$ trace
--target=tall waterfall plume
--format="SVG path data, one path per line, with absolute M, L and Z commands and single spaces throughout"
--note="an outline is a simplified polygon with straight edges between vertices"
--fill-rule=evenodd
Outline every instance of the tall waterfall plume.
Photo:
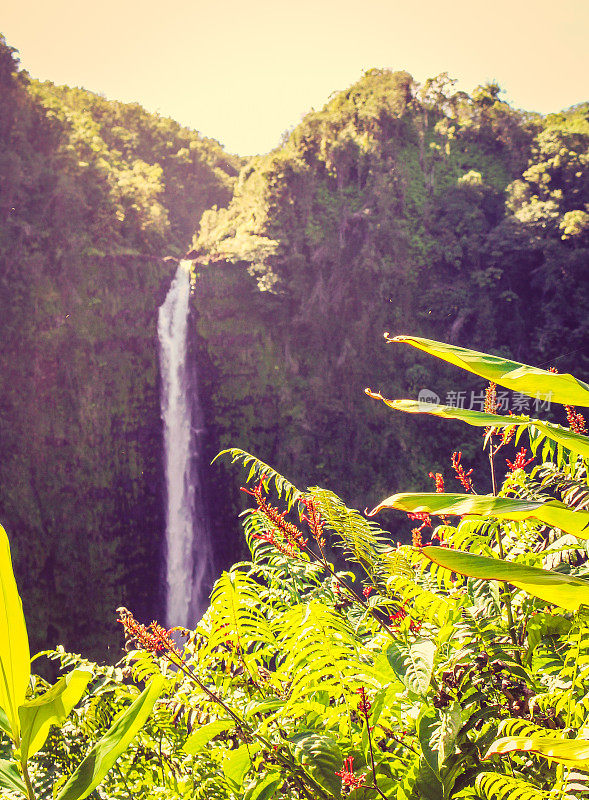
M 161 386 L 161 413 L 164 426 L 165 466 L 167 497 L 166 520 L 166 624 L 170 627 L 178 625 L 189 627 L 194 626 L 207 605 L 207 597 L 212 571 L 212 547 L 209 521 L 203 494 L 201 457 L 204 422 L 198 392 L 198 375 L 196 366 L 190 359 L 188 331 L 190 288 L 190 262 L 181 260 L 165 300 L 159 309 L 158 322 Z

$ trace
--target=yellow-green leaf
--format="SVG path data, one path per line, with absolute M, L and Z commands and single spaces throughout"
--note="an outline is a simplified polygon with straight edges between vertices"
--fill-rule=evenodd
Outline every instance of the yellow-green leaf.
M 155 675 L 144 690 L 128 709 L 117 718 L 103 737 L 98 741 L 58 793 L 56 800 L 81 800 L 86 797 L 99 785 L 118 758 L 127 748 L 148 718 L 165 682 L 163 675 Z
M 234 720 L 217 720 L 203 726 L 188 737 L 183 747 L 183 751 L 191 755 L 194 755 L 201 751 L 209 742 L 213 738 L 223 732 L 235 726 Z
M 500 755 L 518 751 L 532 752 L 537 755 L 548 758 L 571 767 L 585 771 L 589 771 L 589 739 L 564 739 L 551 736 L 520 736 L 518 737 L 504 737 L 497 740 L 493 743 L 486 754 L 485 758 L 498 754 Z
M 437 564 L 459 574 L 484 580 L 492 580 L 505 581 L 522 590 L 549 603 L 571 611 L 577 611 L 582 604 L 589 605 L 589 582 L 572 576 L 493 558 L 468 553 L 443 547 L 428 546 L 419 550 L 425 557 Z
M 553 500 L 543 502 L 537 501 L 495 497 L 491 495 L 475 495 L 455 493 L 399 493 L 386 498 L 368 514 L 373 515 L 386 508 L 392 508 L 411 513 L 424 513 L 437 515 L 473 516 L 490 517 L 502 520 L 520 521 L 530 519 L 535 519 L 545 524 L 582 538 L 589 538 L 589 512 L 572 509 L 559 501 Z
M 61 678 L 53 687 L 42 695 L 21 705 L 18 710 L 21 726 L 21 734 L 20 757 L 24 762 L 33 755 L 43 746 L 51 725 L 63 723 L 82 695 L 92 675 L 88 670 L 74 670 Z
M 547 437 L 568 449 L 585 457 L 589 457 L 589 438 L 562 426 L 536 419 L 531 419 L 526 416 L 507 416 L 490 414 L 469 409 L 465 409 L 437 404 L 432 404 L 404 399 L 390 400 L 377 393 L 367 389 L 366 393 L 372 398 L 381 400 L 390 408 L 408 413 L 424 413 L 442 418 L 462 421 L 472 426 L 481 427 L 507 428 L 514 427 L 535 428 L 541 432 Z
M 26 797 L 27 795 L 27 788 L 18 771 L 15 762 L 2 759 L 0 759 L 0 787 L 9 791 L 22 794 Z
M 8 719 L 13 740 L 18 744 L 20 728 L 18 708 L 24 701 L 30 675 L 30 656 L 28 639 L 22 605 L 13 572 L 8 538 L 4 530 L 0 525 L 0 706 L 4 711 Z
M 589 406 L 589 385 L 567 373 L 555 373 L 495 356 L 419 337 L 403 336 L 390 337 L 386 335 L 387 340 L 391 342 L 407 343 L 436 357 L 469 371 L 515 392 L 520 392 L 529 396 L 565 404 Z

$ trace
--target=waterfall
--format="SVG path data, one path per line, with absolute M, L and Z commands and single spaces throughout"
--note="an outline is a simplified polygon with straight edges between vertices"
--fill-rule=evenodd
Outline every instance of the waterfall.
M 189 362 L 188 329 L 190 290 L 190 261 L 181 261 L 165 300 L 159 309 L 158 322 L 161 386 L 161 414 L 164 425 L 165 469 L 167 496 L 166 521 L 166 623 L 168 627 L 179 625 L 192 628 L 207 606 L 207 598 L 212 572 L 212 545 L 201 480 L 201 456 L 204 427 L 203 416 L 198 395 L 198 376 L 196 367 Z

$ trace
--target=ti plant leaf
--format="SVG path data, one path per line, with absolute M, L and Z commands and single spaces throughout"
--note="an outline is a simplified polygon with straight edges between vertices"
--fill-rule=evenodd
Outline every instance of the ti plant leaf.
M 407 343 L 440 359 L 462 368 L 513 391 L 542 399 L 570 405 L 589 406 L 589 385 L 567 373 L 555 373 L 491 355 L 419 337 L 403 336 L 390 337 L 385 335 L 389 342 Z
M 580 770 L 589 772 L 589 739 L 564 739 L 548 735 L 546 736 L 527 736 L 505 737 L 496 740 L 491 746 L 485 756 L 487 758 L 496 754 L 500 755 L 518 751 L 530 752 Z
M 4 530 L 0 525 L 0 707 L 4 711 L 10 727 L 10 737 L 18 744 L 20 733 L 20 724 L 18 708 L 24 701 L 30 675 L 30 653 L 26 626 L 21 602 L 13 572 L 8 538 Z
M 473 555 L 462 551 L 440 547 L 428 546 L 419 550 L 425 557 L 437 564 L 459 574 L 480 579 L 505 581 L 549 603 L 571 611 L 577 611 L 582 604 L 589 605 L 589 582 L 572 576 L 484 556 Z
M 442 418 L 462 421 L 472 426 L 481 427 L 508 428 L 515 427 L 536 429 L 542 433 L 548 438 L 565 448 L 585 457 L 589 457 L 589 438 L 583 435 L 558 425 L 535 419 L 531 419 L 525 416 L 505 416 L 486 413 L 473 410 L 437 404 L 432 404 L 404 399 L 390 400 L 368 389 L 365 392 L 372 398 L 381 400 L 392 409 L 413 414 L 424 413 Z
M 553 500 L 544 502 L 496 497 L 489 495 L 475 495 L 455 493 L 401 493 L 390 496 L 368 513 L 372 516 L 385 508 L 394 508 L 410 513 L 426 513 L 436 515 L 476 516 L 491 517 L 503 520 L 517 521 L 535 519 L 545 524 L 582 538 L 589 538 L 589 512 L 572 509 L 559 501 Z
M 81 697 L 92 675 L 88 670 L 75 670 L 64 676 L 50 689 L 39 697 L 24 703 L 18 709 L 21 726 L 20 758 L 24 762 L 33 755 L 43 746 L 51 725 L 63 723 Z
M 75 771 L 57 795 L 56 800 L 81 800 L 86 797 L 99 785 L 118 758 L 125 750 L 147 720 L 158 697 L 162 690 L 165 680 L 164 676 L 158 675 L 153 677 L 142 693 L 124 713 L 120 715 L 107 732 L 96 744 Z

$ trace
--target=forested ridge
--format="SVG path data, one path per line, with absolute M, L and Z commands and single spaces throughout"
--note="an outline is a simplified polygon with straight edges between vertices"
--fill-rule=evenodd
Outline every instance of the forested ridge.
M 274 152 L 244 162 L 224 152 L 219 144 L 134 105 L 121 104 L 84 91 L 37 82 L 18 69 L 15 52 L 0 43 L 0 274 L 2 351 L 0 369 L 0 518 L 10 535 L 17 574 L 34 646 L 62 644 L 100 657 L 119 643 L 111 611 L 124 601 L 146 620 L 161 608 L 162 480 L 155 319 L 175 266 L 162 259 L 191 251 L 194 262 L 194 347 L 198 353 L 211 459 L 223 447 L 237 446 L 252 452 L 302 485 L 327 485 L 353 506 L 365 507 L 388 492 L 428 487 L 428 472 L 448 470 L 448 454 L 462 436 L 465 459 L 479 459 L 477 447 L 458 426 L 442 433 L 431 421 L 395 420 L 363 393 L 366 386 L 390 396 L 414 398 L 424 388 L 444 398 L 454 390 L 477 391 L 482 387 L 413 352 L 396 351 L 384 344 L 383 331 L 421 335 L 568 371 L 586 379 L 589 232 L 588 181 L 589 104 L 544 117 L 515 110 L 501 100 L 499 86 L 485 84 L 466 96 L 444 74 L 419 86 L 408 73 L 370 70 L 352 88 L 335 93 L 323 109 L 309 113 Z M 220 568 L 235 559 L 236 515 L 244 502 L 233 474 L 222 459 L 211 470 L 209 487 Z

